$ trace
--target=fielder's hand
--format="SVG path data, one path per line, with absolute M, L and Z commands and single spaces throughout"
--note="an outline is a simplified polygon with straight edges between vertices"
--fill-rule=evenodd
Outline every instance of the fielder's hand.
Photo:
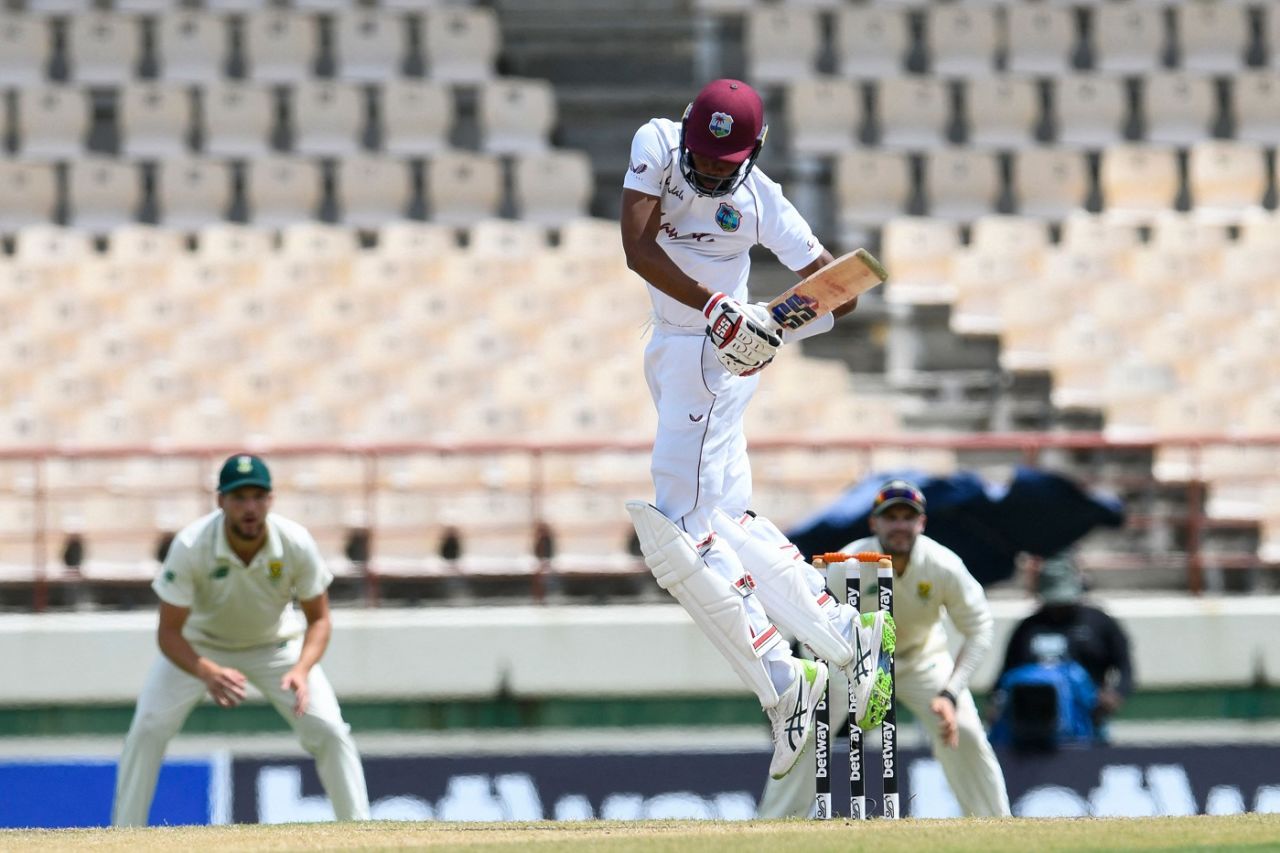
M 938 695 L 931 700 L 930 707 L 931 711 L 938 717 L 939 734 L 942 741 L 947 747 L 954 748 L 958 747 L 958 726 L 956 718 L 956 707 L 954 702 L 946 696 Z
M 728 371 L 737 376 L 749 376 L 758 372 L 771 362 L 782 342 L 778 327 L 764 306 L 741 303 L 721 293 L 715 293 L 703 310 L 709 321 L 705 332 L 715 347 L 717 358 Z
M 281 688 L 285 690 L 292 690 L 295 694 L 295 701 L 293 710 L 296 717 L 300 717 L 304 715 L 308 707 L 309 702 L 308 673 L 297 668 L 292 668 L 282 677 Z
M 233 708 L 246 698 L 246 677 L 237 670 L 209 662 L 201 674 L 201 678 L 206 685 L 208 691 L 218 706 L 226 708 Z

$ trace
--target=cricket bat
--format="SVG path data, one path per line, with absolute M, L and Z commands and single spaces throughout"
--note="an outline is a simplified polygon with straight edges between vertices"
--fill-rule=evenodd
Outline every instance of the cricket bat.
M 866 250 L 859 248 L 842 256 L 785 291 L 768 304 L 768 310 L 775 321 L 785 329 L 795 330 L 832 311 L 847 301 L 868 291 L 886 280 L 887 274 L 882 265 Z

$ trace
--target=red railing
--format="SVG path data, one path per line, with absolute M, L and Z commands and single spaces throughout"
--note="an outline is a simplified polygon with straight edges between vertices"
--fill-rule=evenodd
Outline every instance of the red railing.
M 1206 527 L 1211 521 L 1204 513 L 1205 482 L 1201 468 L 1204 451 L 1216 447 L 1280 447 L 1280 436 L 1255 437 L 1193 436 L 1159 440 L 1117 439 L 1094 433 L 1018 433 L 965 434 L 928 434 L 873 438 L 822 439 L 819 444 L 801 440 L 768 439 L 751 442 L 752 459 L 757 471 L 767 468 L 770 454 L 807 449 L 816 453 L 853 452 L 865 455 L 868 474 L 876 451 L 950 450 L 959 453 L 986 451 L 1026 465 L 1038 465 L 1048 451 L 1094 452 L 1102 454 L 1177 448 L 1185 451 L 1187 476 L 1174 486 L 1185 489 L 1186 514 L 1180 519 L 1186 546 L 1171 557 L 1185 562 L 1187 588 L 1195 593 L 1203 590 L 1206 556 L 1203 550 Z M 503 454 L 527 457 L 531 473 L 527 488 L 529 532 L 542 517 L 550 482 L 559 479 L 550 467 L 563 457 L 580 458 L 607 453 L 648 454 L 648 441 L 508 442 L 422 442 L 392 444 L 348 443 L 254 446 L 268 461 L 334 455 L 361 461 L 362 472 L 358 492 L 371 545 L 368 573 L 373 577 L 372 594 L 376 596 L 377 546 L 381 534 L 391 535 L 390 528 L 378 525 L 377 500 L 381 485 L 380 466 L 391 457 L 421 456 L 486 458 Z M 191 493 L 211 505 L 211 475 L 222 458 L 246 448 L 235 446 L 171 447 L 133 446 L 129 447 L 57 447 L 0 449 L 0 464 L 31 463 L 29 486 L 20 492 L 32 501 L 34 521 L 30 533 L 36 609 L 43 609 L 48 599 L 50 535 L 56 532 L 49 519 L 49 505 L 69 489 L 65 485 L 55 489 L 49 485 L 48 468 L 55 461 L 108 461 L 143 457 L 185 460 L 193 466 Z M 1255 553 L 1213 554 L 1213 565 L 1223 568 L 1256 567 L 1262 564 Z M 1098 478 L 1071 470 L 1087 485 L 1119 485 L 1116 477 Z M 832 471 L 831 484 L 833 490 L 856 479 L 854 472 Z M 1131 486 L 1157 482 L 1150 470 L 1120 480 Z M 1254 471 L 1254 478 L 1280 480 L 1280 471 Z M 633 496 L 648 494 L 646 483 L 627 483 Z M 87 491 L 107 491 L 103 484 L 89 482 L 73 487 Z M 768 487 L 768 478 L 757 477 L 757 494 Z M 145 492 L 147 484 L 131 484 L 131 488 Z M 1130 523 L 1141 526 L 1146 520 L 1136 516 Z

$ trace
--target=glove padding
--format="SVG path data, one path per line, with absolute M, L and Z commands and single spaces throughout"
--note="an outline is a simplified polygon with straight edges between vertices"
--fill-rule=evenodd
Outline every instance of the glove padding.
M 715 293 L 703 310 L 709 321 L 706 332 L 714 346 L 717 359 L 734 376 L 750 376 L 760 371 L 771 362 L 782 342 L 779 328 L 763 305 L 743 304 L 721 293 Z

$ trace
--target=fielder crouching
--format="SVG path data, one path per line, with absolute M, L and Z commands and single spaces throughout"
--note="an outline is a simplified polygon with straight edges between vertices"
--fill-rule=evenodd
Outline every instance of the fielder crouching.
M 235 455 L 225 462 L 219 476 L 218 510 L 190 524 L 176 536 L 153 587 L 161 600 L 157 638 L 162 654 L 152 666 L 140 696 L 120 760 L 112 818 L 115 826 L 146 826 L 166 746 L 207 691 L 219 707 L 233 708 L 246 698 L 246 684 L 252 683 L 292 726 L 304 748 L 315 757 L 317 772 L 339 820 L 369 819 L 369 804 L 361 761 L 330 684 L 318 664 L 331 634 L 327 588 L 332 579 L 311 535 L 303 526 L 269 512 L 273 501 L 269 468 L 257 456 Z M 307 622 L 303 631 L 291 603 L 296 596 Z

